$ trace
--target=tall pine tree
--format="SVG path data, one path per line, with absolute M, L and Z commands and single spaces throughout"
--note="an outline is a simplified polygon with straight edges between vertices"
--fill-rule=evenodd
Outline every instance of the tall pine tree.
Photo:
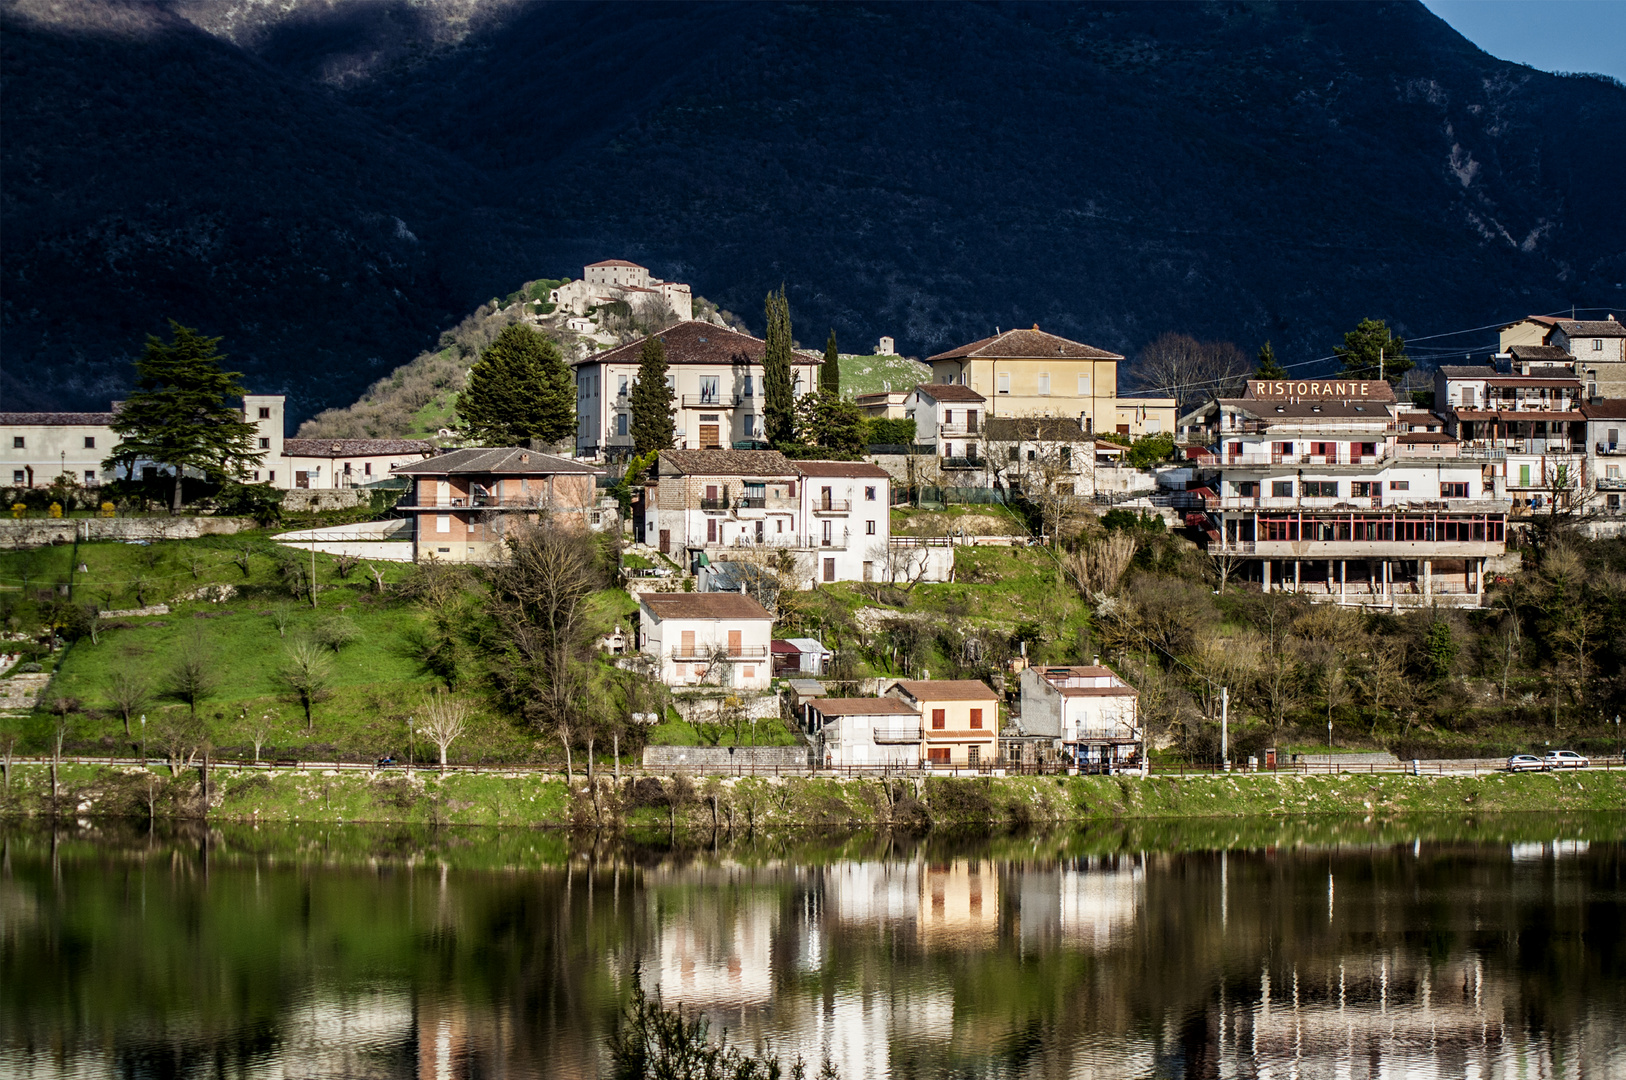
M 167 343 L 149 334 L 142 357 L 135 362 L 138 383 L 110 425 L 121 439 L 103 466 L 114 473 L 121 467 L 132 473 L 140 461 L 174 467 L 173 512 L 181 510 L 183 469 L 193 468 L 217 483 L 241 478 L 250 464 L 258 463 L 264 454 L 257 446 L 257 426 L 246 421 L 240 408 L 228 403 L 244 394 L 240 373 L 221 370 L 220 337 L 205 337 L 171 319 L 172 340 Z
M 1277 360 L 1271 342 L 1267 340 L 1259 349 L 1255 377 L 1262 380 L 1285 379 L 1289 373 Z
M 835 335 L 832 327 L 829 333 L 823 362 L 820 371 L 820 389 L 829 393 L 840 395 L 840 379 L 839 354 Z
M 1415 365 L 1404 351 L 1404 339 L 1393 336 L 1385 322 L 1368 318 L 1361 320 L 1356 329 L 1344 334 L 1344 345 L 1333 350 L 1342 361 L 1344 374 L 1360 379 L 1376 379 L 1381 377 L 1392 384 L 1398 383 L 1401 377 Z
M 458 395 L 457 408 L 466 436 L 485 445 L 528 445 L 532 439 L 551 444 L 571 439 L 576 429 L 574 382 L 556 343 L 524 324 L 516 323 L 505 328 L 484 352 L 470 371 L 465 389 Z
M 792 346 L 791 325 L 784 285 L 777 293 L 769 292 L 765 302 L 766 322 L 764 369 L 764 416 L 767 441 L 774 446 L 794 442 L 795 408 L 792 384 Z
M 642 457 L 650 453 L 672 448 L 675 437 L 675 423 L 673 413 L 674 394 L 667 383 L 668 365 L 662 339 L 652 334 L 644 342 L 639 353 L 639 370 L 637 380 L 630 392 L 631 432 L 635 455 Z

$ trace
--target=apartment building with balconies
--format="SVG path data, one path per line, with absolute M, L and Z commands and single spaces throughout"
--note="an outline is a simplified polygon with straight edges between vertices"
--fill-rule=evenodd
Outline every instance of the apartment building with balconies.
M 973 468 L 978 463 L 988 415 L 985 396 L 970 387 L 956 383 L 918 384 L 907 401 L 905 416 L 916 423 L 916 445 L 933 447 L 938 456 L 948 462 L 964 463 Z
M 416 561 L 487 563 L 505 558 L 504 541 L 514 520 L 537 521 L 544 515 L 562 515 L 593 528 L 603 523 L 594 519 L 605 513 L 596 502 L 596 479 L 603 471 L 575 460 L 521 448 L 478 448 L 453 451 L 419 462 L 395 467 L 392 474 L 410 479 L 412 486 L 395 507 L 413 520 Z
M 658 678 L 672 687 L 713 685 L 741 690 L 766 690 L 772 683 L 771 639 L 773 616 L 752 597 L 738 593 L 639 593 L 641 652 L 657 661 Z
M 1611 398 L 1583 405 L 1581 410 L 1587 421 L 1587 465 L 1583 480 L 1591 485 L 1584 497 L 1584 503 L 1592 512 L 1614 517 L 1626 513 L 1626 429 L 1626 398 Z
M 921 715 L 912 705 L 893 697 L 874 698 L 814 698 L 805 706 L 807 735 L 814 746 L 815 759 L 827 768 L 916 768 L 920 765 L 923 737 Z
M 1138 691 L 1098 661 L 1090 665 L 1029 667 L 1021 673 L 1021 727 L 1027 736 L 1049 737 L 1065 758 L 1082 766 L 1112 768 L 1140 757 L 1144 739 L 1138 721 Z
M 1482 600 L 1484 561 L 1504 553 L 1507 504 L 1497 491 L 1499 459 L 1474 452 L 1437 431 L 1409 430 L 1426 426 L 1397 402 L 1389 385 L 1383 381 L 1329 380 L 1251 381 L 1243 398 L 1215 400 L 1191 415 L 1207 433 L 1208 450 L 1194 458 L 1211 479 L 1187 520 L 1205 534 L 1210 552 L 1234 558 L 1242 578 L 1258 581 L 1265 591 L 1285 589 L 1350 603 L 1403 602 L 1402 597 L 1438 597 L 1448 603 L 1477 604 Z
M 766 447 L 764 421 L 765 391 L 763 382 L 766 341 L 702 321 L 681 322 L 655 335 L 664 345 L 673 404 L 676 449 L 739 449 Z M 632 453 L 630 394 L 638 379 L 640 356 L 646 338 L 584 357 L 574 363 L 578 415 L 577 454 L 582 457 L 624 456 Z M 816 387 L 820 356 L 796 352 L 792 364 L 793 397 Z
M 922 736 L 920 761 L 932 768 L 978 768 L 995 765 L 997 758 L 997 736 L 1000 725 L 998 696 L 987 684 L 974 680 L 902 680 L 893 684 L 885 693 L 911 706 L 920 717 Z

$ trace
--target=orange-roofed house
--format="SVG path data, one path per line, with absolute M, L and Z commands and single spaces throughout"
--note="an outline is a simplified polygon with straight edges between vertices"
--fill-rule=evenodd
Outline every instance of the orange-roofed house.
M 773 616 L 754 599 L 741 593 L 644 593 L 639 595 L 642 651 L 659 661 L 659 677 L 670 686 L 712 685 L 753 690 L 767 689 L 772 682 L 771 635 Z
M 887 694 L 912 706 L 919 714 L 922 728 L 921 759 L 924 764 L 937 768 L 975 768 L 993 766 L 997 758 L 997 735 L 999 727 L 998 696 L 988 685 L 976 680 L 905 680 L 894 683 Z
M 1032 666 L 1021 673 L 1021 726 L 1027 735 L 1054 738 L 1064 754 L 1082 767 L 1109 768 L 1139 759 L 1144 739 L 1138 721 L 1138 692 L 1108 668 L 1096 664 L 1069 666 Z

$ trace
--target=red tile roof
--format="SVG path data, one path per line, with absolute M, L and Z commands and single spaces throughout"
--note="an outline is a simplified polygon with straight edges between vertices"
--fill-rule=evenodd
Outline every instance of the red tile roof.
M 986 684 L 977 680 L 899 680 L 895 685 L 917 700 L 997 700 L 998 695 Z
M 880 698 L 832 698 L 816 699 L 808 703 L 811 709 L 825 716 L 868 715 L 905 715 L 913 717 L 918 715 L 915 710 L 905 703 L 895 698 L 884 697 Z
M 849 462 L 809 460 L 792 462 L 793 466 L 801 475 L 806 477 L 890 479 L 890 474 L 878 466 L 867 462 Z
M 592 264 L 588 264 L 588 268 L 623 267 L 627 268 L 648 269 L 638 264 L 626 260 L 616 259 L 611 259 L 598 262 Z
M 726 592 L 712 593 L 642 593 L 638 595 L 639 602 L 649 608 L 656 617 L 662 619 L 759 619 L 772 622 L 773 616 L 758 602 L 746 594 Z
M 114 420 L 116 413 L 35 412 L 33 413 L 0 413 L 0 426 L 107 426 Z
M 765 354 L 766 342 L 751 335 L 727 329 L 702 321 L 684 321 L 656 334 L 664 344 L 668 364 L 698 364 L 729 365 L 741 362 L 761 363 Z M 637 363 L 645 338 L 574 361 L 575 366 L 612 362 Z M 793 363 L 800 365 L 821 363 L 822 357 L 804 352 L 794 354 Z
M 1612 319 L 1600 320 L 1567 320 L 1559 319 L 1555 325 L 1570 337 L 1626 337 L 1626 326 Z
M 572 474 L 601 474 L 603 470 L 573 459 L 517 447 L 505 448 L 474 448 L 451 451 L 420 462 L 397 466 L 390 471 L 397 475 L 423 476 L 452 475 L 526 476 Z
M 1602 399 L 1594 403 L 1582 405 L 1580 411 L 1589 419 L 1626 419 L 1626 398 Z
M 1122 355 L 1040 331 L 1036 324 L 1031 330 L 1011 330 L 929 357 L 927 362 L 949 359 L 980 358 L 1038 359 L 1058 357 L 1073 359 L 1124 360 Z
M 434 442 L 423 440 L 397 439 L 311 439 L 291 438 L 284 440 L 284 454 L 291 457 L 350 457 L 410 454 L 433 455 L 438 448 Z
M 968 386 L 950 383 L 921 383 L 916 386 L 917 391 L 922 393 L 940 403 L 981 403 L 986 401 L 985 397 Z
M 768 450 L 667 450 L 660 453 L 657 466 L 659 475 L 792 477 L 796 474 L 794 465 L 778 451 Z

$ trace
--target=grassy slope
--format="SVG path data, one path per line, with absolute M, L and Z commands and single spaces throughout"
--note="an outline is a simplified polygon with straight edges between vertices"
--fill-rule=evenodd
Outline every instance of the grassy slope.
M 843 354 L 840 359 L 842 392 L 849 397 L 887 389 L 902 390 L 930 380 L 930 368 L 922 363 L 899 356 L 855 355 Z
M 1626 811 L 1626 771 L 1479 777 L 1340 776 L 1126 777 L 937 779 L 899 789 L 923 802 L 933 823 L 946 825 L 988 822 L 1281 818 L 1340 814 L 1385 821 L 1408 815 Z M 376 773 L 264 772 L 216 770 L 209 816 L 217 820 L 373 821 L 424 824 L 559 826 L 593 813 L 579 776 L 574 796 L 557 774 L 495 773 L 437 775 L 420 770 L 410 779 L 400 769 Z M 721 803 L 762 826 L 863 826 L 885 821 L 886 805 L 879 781 L 816 778 L 702 781 L 700 796 L 714 783 Z M 141 770 L 90 766 L 64 766 L 63 795 L 83 814 L 145 816 Z M 37 815 L 44 810 L 50 785 L 46 766 L 19 765 L 0 810 Z M 161 788 L 160 815 L 194 815 L 201 810 L 197 770 L 185 770 L 172 780 L 163 767 L 152 772 Z M 629 805 L 620 813 L 606 812 L 629 826 L 665 824 L 668 810 L 662 805 Z M 694 826 L 710 825 L 709 796 L 684 808 L 678 820 Z

